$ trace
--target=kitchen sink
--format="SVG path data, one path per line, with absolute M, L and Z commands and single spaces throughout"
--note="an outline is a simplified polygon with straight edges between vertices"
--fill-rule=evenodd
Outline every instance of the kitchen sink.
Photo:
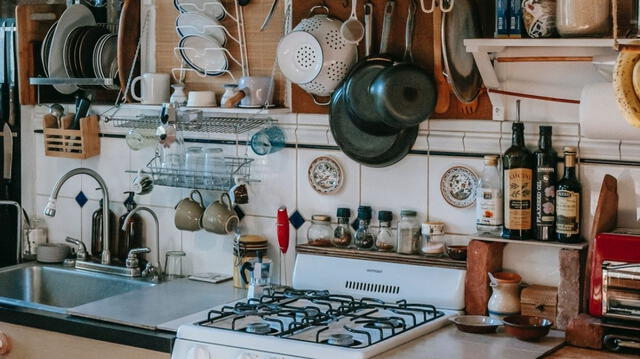
M 0 269 L 0 304 L 8 304 L 65 313 L 66 309 L 131 291 L 155 285 L 156 284 L 138 279 L 126 278 L 105 274 L 84 271 L 57 265 L 45 265 L 37 263 L 27 263 Z

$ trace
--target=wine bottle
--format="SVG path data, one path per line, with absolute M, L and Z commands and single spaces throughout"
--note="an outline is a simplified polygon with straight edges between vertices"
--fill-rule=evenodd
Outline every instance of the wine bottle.
M 533 158 L 531 153 L 526 147 L 524 141 L 524 125 L 520 122 L 515 122 L 512 126 L 512 146 L 505 153 L 503 157 L 503 169 L 504 225 L 502 233 L 502 237 L 508 239 L 528 239 L 532 237 L 532 219 L 533 173 Z
M 556 219 L 556 237 L 558 241 L 568 243 L 576 243 L 581 241 L 580 232 L 581 185 L 576 176 L 576 148 L 572 146 L 564 147 L 565 163 L 564 175 L 557 185 L 556 210 L 557 214 Z
M 546 241 L 555 239 L 555 189 L 557 178 L 556 172 L 557 164 L 557 154 L 552 147 L 552 126 L 540 126 L 539 148 L 534 152 L 535 164 L 534 206 L 535 220 L 535 239 Z

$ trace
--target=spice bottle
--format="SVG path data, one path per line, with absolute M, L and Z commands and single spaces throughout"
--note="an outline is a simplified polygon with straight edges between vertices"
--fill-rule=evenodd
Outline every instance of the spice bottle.
M 388 211 L 380 211 L 378 214 L 378 218 L 380 226 L 376 239 L 376 246 L 378 251 L 387 252 L 391 252 L 395 251 L 396 239 L 392 232 L 391 228 L 392 212 Z
M 498 236 L 501 234 L 503 221 L 503 195 L 500 180 L 500 175 L 497 166 L 498 157 L 494 155 L 488 155 L 484 157 L 484 166 L 477 190 L 476 201 L 476 228 L 478 233 Z
M 312 215 L 312 223 L 307 232 L 307 236 L 308 244 L 312 246 L 325 247 L 331 246 L 332 242 L 333 234 L 333 230 L 330 223 L 331 219 L 330 216 L 324 215 Z
M 352 238 L 352 230 L 349 224 L 351 213 L 349 208 L 338 208 L 337 213 L 337 218 L 338 223 L 336 228 L 334 229 L 333 240 L 332 242 L 335 247 L 346 248 L 351 244 Z
M 404 254 L 412 254 L 417 252 L 420 234 L 420 227 L 416 218 L 418 212 L 411 210 L 401 210 L 401 220 L 398 224 L 397 235 L 397 253 Z
M 420 251 L 424 254 L 428 256 L 442 256 L 444 252 L 445 248 L 444 237 L 444 222 L 426 222 L 421 225 L 421 232 L 422 236 L 421 240 Z
M 374 249 L 375 238 L 374 234 L 370 232 L 369 226 L 372 215 L 372 211 L 371 207 L 367 206 L 360 206 L 358 209 L 358 216 L 359 226 L 355 234 L 354 239 L 354 244 L 357 249 L 362 250 L 370 250 Z

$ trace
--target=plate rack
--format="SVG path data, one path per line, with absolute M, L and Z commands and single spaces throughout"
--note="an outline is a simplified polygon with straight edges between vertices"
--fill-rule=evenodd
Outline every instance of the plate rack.
M 227 73 L 235 83 L 237 81 L 235 76 L 230 69 L 229 59 L 241 68 L 243 76 L 248 76 L 248 60 L 244 24 L 244 17 L 237 0 L 234 0 L 235 12 L 235 16 L 230 13 L 220 2 L 216 1 L 207 2 L 203 3 L 201 7 L 193 3 L 185 2 L 181 2 L 181 7 L 188 7 L 190 11 L 204 12 L 207 7 L 219 6 L 223 9 L 226 17 L 230 18 L 236 25 L 237 29 L 237 36 L 233 36 L 224 25 L 206 25 L 200 28 L 190 25 L 177 26 L 177 28 L 187 28 L 205 36 L 207 29 L 216 28 L 220 28 L 224 31 L 226 36 L 238 45 L 240 58 L 238 60 L 229 50 L 224 47 L 206 48 L 195 48 L 178 46 L 173 49 L 175 58 L 180 62 L 180 67 L 171 69 L 172 76 L 176 82 L 185 82 L 186 72 L 192 72 L 204 79 L 209 76 L 219 76 Z M 197 57 L 206 57 L 209 53 L 222 51 L 227 59 L 225 68 L 211 68 L 208 66 L 199 71 L 191 67 L 183 57 L 182 54 L 191 55 Z
M 163 167 L 159 156 L 155 156 L 147 165 L 147 170 L 151 175 L 155 185 L 172 187 L 219 191 L 227 191 L 238 182 L 253 183 L 260 181 L 251 178 L 251 166 L 254 159 L 246 157 L 224 157 L 224 165 L 221 164 L 220 169 L 212 171 L 198 171 L 174 168 Z

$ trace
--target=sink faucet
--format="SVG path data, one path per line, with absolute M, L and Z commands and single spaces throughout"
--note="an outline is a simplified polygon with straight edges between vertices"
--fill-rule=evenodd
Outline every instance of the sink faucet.
M 17 240 L 16 259 L 18 265 L 22 262 L 23 238 L 22 223 L 22 209 L 21 205 L 17 202 L 8 200 L 0 200 L 0 206 L 8 205 L 16 207 L 17 213 L 17 227 L 16 232 Z M 35 249 L 33 251 L 35 254 Z
M 123 221 L 123 224 L 121 230 L 125 231 L 128 224 L 132 216 L 136 213 L 141 211 L 145 211 L 149 213 L 153 218 L 155 223 L 156 235 L 155 241 L 156 243 L 156 262 L 154 266 L 147 264 L 147 266 L 143 272 L 143 276 L 152 275 L 155 279 L 159 279 L 162 273 L 160 262 L 160 248 L 159 233 L 160 231 L 158 218 L 155 212 L 148 207 L 140 206 L 130 211 Z
M 109 234 L 110 230 L 109 225 L 109 198 L 107 185 L 102 177 L 96 171 L 86 168 L 76 168 L 63 175 L 56 183 L 49 198 L 49 200 L 43 212 L 47 216 L 54 217 L 56 213 L 56 201 L 58 197 L 60 189 L 65 182 L 76 175 L 83 174 L 87 175 L 95 179 L 99 184 L 101 188 L 103 199 L 103 249 L 101 259 L 101 264 L 110 264 L 111 260 L 111 257 L 109 249 Z

